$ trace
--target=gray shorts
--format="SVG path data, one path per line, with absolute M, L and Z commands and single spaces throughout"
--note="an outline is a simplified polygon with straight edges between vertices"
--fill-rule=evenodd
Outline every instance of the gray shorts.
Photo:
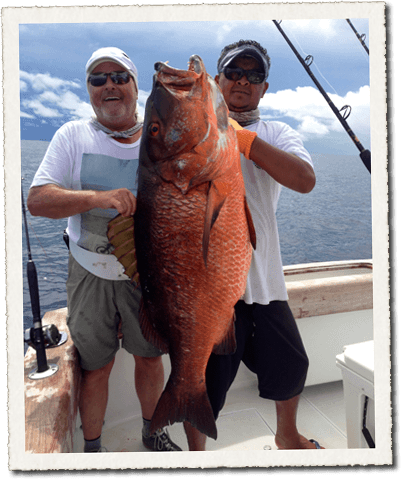
M 122 347 L 131 354 L 143 357 L 157 357 L 163 353 L 146 341 L 142 334 L 138 321 L 138 313 L 141 296 L 140 288 L 135 289 L 134 285 L 129 281 L 116 281 L 103 279 L 92 274 L 80 265 L 70 253 L 69 259 L 68 278 L 66 283 L 68 308 L 67 323 L 73 341 L 80 355 L 81 367 L 86 370 L 95 370 L 103 367 L 112 361 L 120 346 L 120 342 L 118 338 L 119 327 L 123 336 Z

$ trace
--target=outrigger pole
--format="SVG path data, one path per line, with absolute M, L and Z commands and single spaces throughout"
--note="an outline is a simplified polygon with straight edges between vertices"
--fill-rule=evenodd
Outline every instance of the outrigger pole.
M 27 223 L 22 184 L 21 185 L 21 190 L 22 208 L 25 227 L 27 247 L 28 257 L 27 270 L 27 274 L 31 303 L 33 318 L 33 328 L 30 329 L 27 341 L 29 343 L 35 348 L 37 356 L 37 368 L 35 369 L 29 374 L 29 378 L 34 379 L 41 379 L 52 375 L 57 372 L 59 366 L 52 364 L 48 366 L 45 349 L 45 341 L 42 327 L 40 307 L 38 281 L 36 268 L 32 258 Z
M 307 56 L 305 61 L 300 55 L 283 30 L 280 25 L 281 21 L 280 22 L 273 20 L 274 23 L 307 72 L 319 90 L 342 125 L 360 152 L 360 157 L 368 171 L 371 172 L 371 152 L 363 147 L 359 140 L 351 129 L 346 121 L 350 113 L 351 108 L 347 106 L 342 107 L 341 111 L 346 110 L 344 117 L 333 103 L 310 69 L 310 66 L 313 61 L 313 56 Z
M 359 35 L 359 34 L 355 28 L 352 23 L 349 19 L 346 19 L 347 22 L 350 26 L 353 31 L 366 51 L 369 56 L 369 50 L 364 41 L 366 37 L 366 34 Z

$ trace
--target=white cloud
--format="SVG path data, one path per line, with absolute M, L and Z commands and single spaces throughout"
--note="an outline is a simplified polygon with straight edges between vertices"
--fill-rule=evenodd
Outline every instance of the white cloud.
M 273 93 L 266 93 L 259 105 L 262 117 L 266 119 L 292 119 L 296 124 L 296 129 L 301 135 L 304 140 L 309 140 L 336 132 L 341 131 L 343 127 L 319 91 L 312 87 L 299 87 L 294 90 L 284 90 Z M 352 109 L 350 117 L 346 120 L 350 127 L 358 131 L 358 135 L 369 134 L 369 113 L 370 91 L 369 86 L 363 86 L 356 92 L 349 92 L 343 97 L 336 95 L 328 95 L 339 111 L 344 105 L 350 105 Z
M 47 102 L 56 106 L 65 114 L 71 115 L 73 117 L 70 119 L 89 118 L 93 113 L 92 106 L 88 103 L 81 100 L 74 92 L 67 91 L 59 95 L 55 94 L 52 92 L 45 92 L 38 98 L 43 102 Z
M 47 74 L 32 74 L 24 71 L 20 71 L 20 81 L 22 97 L 21 103 L 25 109 L 31 109 L 32 113 L 24 111 L 21 116 L 25 118 L 30 118 L 41 117 L 42 121 L 47 118 L 59 118 L 64 122 L 70 120 L 84 118 L 89 118 L 93 113 L 90 103 L 84 101 L 75 93 L 70 90 L 75 89 L 82 89 L 82 87 L 78 82 L 65 80 Z
M 259 108 L 263 108 L 275 110 L 285 115 L 289 114 L 295 118 L 299 118 L 303 117 L 306 110 L 311 114 L 316 115 L 322 115 L 322 107 L 326 105 L 325 101 L 317 89 L 310 87 L 298 87 L 294 90 L 288 89 L 279 91 L 275 93 L 266 93 L 259 103 Z M 313 108 L 312 112 L 308 109 Z
M 32 119 L 36 117 L 35 116 L 22 111 L 20 111 L 20 117 L 24 118 L 28 118 Z
M 43 74 L 40 73 L 36 74 L 32 74 L 24 71 L 20 71 L 20 79 L 31 86 L 35 91 L 43 91 L 49 89 L 56 90 L 70 88 L 81 88 L 81 85 L 77 82 L 67 80 L 54 77 L 47 73 Z
M 43 117 L 48 117 L 53 118 L 60 117 L 61 113 L 57 110 L 53 108 L 47 107 L 37 99 L 32 99 L 34 100 L 27 100 L 22 102 L 23 107 L 26 108 L 32 109 L 36 116 Z
M 320 122 L 315 118 L 311 116 L 305 116 L 302 120 L 298 130 L 302 137 L 306 138 L 310 135 L 317 137 L 324 136 L 330 133 L 329 127 Z

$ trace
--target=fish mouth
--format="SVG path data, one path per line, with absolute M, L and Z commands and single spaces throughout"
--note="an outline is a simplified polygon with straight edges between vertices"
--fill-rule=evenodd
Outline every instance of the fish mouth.
M 189 65 L 188 70 L 196 72 L 198 74 L 202 74 L 200 73 L 206 72 L 202 59 L 197 55 L 192 55 L 189 60 Z
M 189 60 L 187 70 L 178 69 L 171 66 L 166 62 L 159 62 L 155 63 L 154 67 L 156 71 L 157 80 L 164 86 L 181 90 L 190 90 L 200 76 L 206 71 L 202 59 L 197 55 L 192 55 Z
M 188 76 L 188 72 L 193 72 L 199 75 L 204 72 L 205 72 L 205 68 L 202 59 L 197 55 L 192 55 L 189 60 L 188 65 L 188 70 L 184 70 L 175 68 L 169 65 L 168 62 L 156 62 L 154 66 L 155 70 L 158 72 L 175 75 L 182 77 Z

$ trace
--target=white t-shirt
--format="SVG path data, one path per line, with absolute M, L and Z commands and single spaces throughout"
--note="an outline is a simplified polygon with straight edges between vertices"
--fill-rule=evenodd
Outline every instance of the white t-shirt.
M 65 124 L 55 134 L 50 144 L 43 160 L 34 178 L 31 186 L 39 186 L 47 184 L 55 184 L 67 189 L 80 190 L 99 190 L 103 191 L 127 187 L 136 197 L 137 189 L 137 173 L 139 162 L 139 150 L 140 140 L 132 144 L 123 144 L 108 136 L 104 132 L 95 130 L 89 121 L 73 121 Z M 67 232 L 69 236 L 71 253 L 81 265 L 100 277 L 115 280 L 125 280 L 129 278 L 122 274 L 123 269 L 114 255 L 110 255 L 113 249 L 107 238 L 107 226 L 109 221 L 119 213 L 116 209 L 104 209 L 96 208 L 87 212 L 69 217 Z
M 247 281 L 247 285 L 243 300 L 248 304 L 257 303 L 266 305 L 275 300 L 288 300 L 282 264 L 276 215 L 277 206 L 282 186 L 262 169 L 241 155 L 242 170 L 245 184 L 247 200 L 253 219 L 256 231 L 256 238 L 257 242 L 256 249 L 253 253 L 252 261 Z M 269 144 L 287 152 L 293 153 L 313 166 L 311 157 L 304 147 L 299 134 L 289 126 L 281 122 L 268 122 L 260 121 L 246 127 L 248 130 L 257 132 L 258 136 Z

